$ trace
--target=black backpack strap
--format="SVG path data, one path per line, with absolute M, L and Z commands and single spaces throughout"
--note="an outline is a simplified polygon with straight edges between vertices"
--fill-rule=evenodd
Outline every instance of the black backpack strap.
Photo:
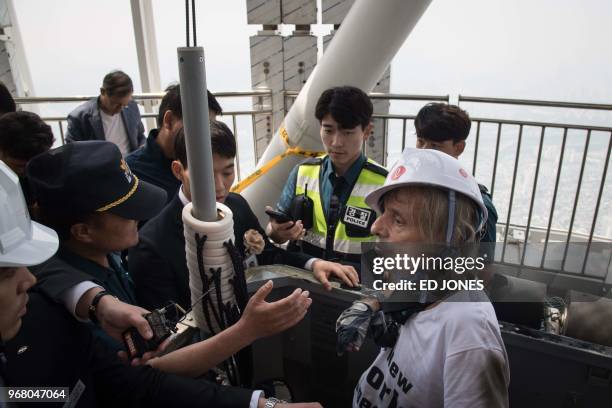
M 485 194 L 490 197 L 491 197 L 491 195 L 488 191 L 487 187 L 481 184 L 478 184 L 481 194 Z

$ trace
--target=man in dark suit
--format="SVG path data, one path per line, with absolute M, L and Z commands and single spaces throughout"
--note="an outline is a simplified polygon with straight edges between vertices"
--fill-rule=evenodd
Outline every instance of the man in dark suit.
M 163 372 L 148 365 L 136 367 L 125 365 L 82 325 L 70 317 L 66 311 L 37 290 L 36 279 L 26 267 L 45 261 L 58 249 L 58 236 L 53 230 L 31 221 L 27 213 L 16 175 L 0 161 L 0 193 L 10 193 L 10 198 L 3 203 L 0 215 L 0 237 L 12 232 L 15 239 L 8 245 L 0 246 L 0 386 L 3 393 L 15 387 L 70 388 L 62 401 L 55 405 L 87 407 L 106 406 L 138 407 L 201 406 L 257 408 L 271 407 L 318 408 L 320 404 L 277 404 L 275 399 L 266 399 L 261 392 L 232 387 L 221 386 L 205 381 L 191 379 Z M 192 357 L 204 354 L 198 345 L 193 345 L 189 353 Z M 7 393 L 0 396 L 0 406 L 4 406 Z M 267 304 L 257 303 L 255 307 L 267 307 Z M 178 371 L 170 366 L 168 371 Z M 172 353 L 158 360 L 170 357 Z M 179 354 L 179 361 L 184 362 Z
M 93 140 L 106 140 L 115 143 L 119 148 L 123 156 L 135 150 L 145 142 L 144 128 L 137 104 L 132 100 L 133 86 L 131 78 L 122 71 L 114 71 L 105 75 L 99 96 L 88 101 L 74 109 L 68 116 L 68 126 L 66 136 L 66 142 Z
M 175 158 L 174 147 L 176 136 L 183 126 L 182 115 L 182 105 L 179 84 L 168 86 L 160 104 L 157 120 L 157 129 L 151 129 L 144 145 L 139 149 L 126 156 L 126 161 L 132 170 L 139 178 L 166 190 L 168 202 L 174 197 L 180 185 L 180 181 L 175 178 L 171 169 L 171 163 Z M 212 93 L 207 90 L 209 113 L 211 120 L 222 113 L 222 109 Z
M 159 308 L 171 301 L 177 302 L 184 307 L 189 307 L 190 303 L 189 274 L 186 262 L 182 215 L 183 208 L 191 199 L 189 174 L 184 134 L 181 130 L 177 135 L 174 148 L 177 160 L 172 163 L 172 170 L 178 180 L 182 181 L 182 186 L 172 200 L 159 215 L 149 221 L 139 232 L 139 242 L 137 246 L 130 249 L 128 256 L 130 273 L 134 280 L 136 289 L 136 295 L 140 305 L 147 308 Z M 236 141 L 230 129 L 224 123 L 212 120 L 211 125 L 211 139 L 216 200 L 228 206 L 233 211 L 235 246 L 246 259 L 255 255 L 259 264 L 281 263 L 303 268 L 312 257 L 303 253 L 288 253 L 271 244 L 248 203 L 243 197 L 229 191 L 235 179 L 234 164 L 236 153 Z M 335 275 L 351 284 L 347 277 L 342 274 L 342 265 L 318 259 L 313 267 L 314 277 Z

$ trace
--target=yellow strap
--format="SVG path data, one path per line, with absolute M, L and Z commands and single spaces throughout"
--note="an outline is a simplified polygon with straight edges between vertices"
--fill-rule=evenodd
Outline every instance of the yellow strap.
M 300 147 L 290 147 L 288 134 L 285 128 L 281 126 L 279 130 L 279 135 L 286 146 L 287 146 L 285 152 L 273 158 L 240 182 L 231 189 L 232 192 L 239 193 L 257 180 L 262 176 L 268 172 L 280 162 L 284 158 L 291 155 L 295 156 L 316 157 L 324 154 L 324 152 L 311 151 L 299 148 Z

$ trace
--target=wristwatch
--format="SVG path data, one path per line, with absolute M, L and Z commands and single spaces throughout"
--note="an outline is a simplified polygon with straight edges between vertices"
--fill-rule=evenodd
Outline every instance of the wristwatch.
M 268 398 L 264 406 L 264 408 L 274 408 L 277 404 L 282 403 L 286 403 L 286 401 L 277 399 L 278 398 L 271 397 L 269 398 Z
M 100 323 L 96 315 L 98 303 L 100 302 L 101 298 L 107 295 L 108 295 L 112 296 L 116 298 L 116 296 L 114 296 L 110 293 L 105 290 L 102 290 L 95 295 L 88 309 L 88 314 L 89 318 L 92 323 L 96 324 Z

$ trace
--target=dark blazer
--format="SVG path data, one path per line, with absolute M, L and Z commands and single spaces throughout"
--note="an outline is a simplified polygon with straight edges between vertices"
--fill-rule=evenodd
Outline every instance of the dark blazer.
M 182 214 L 183 206 L 177 193 L 172 201 L 165 207 L 159 215 L 149 221 L 139 232 L 139 245 L 129 250 L 128 257 L 130 274 L 134 280 L 139 305 L 150 310 L 164 306 L 169 301 L 176 302 L 186 309 L 191 303 L 189 284 L 189 274 L 186 261 Z M 248 229 L 255 229 L 266 238 L 266 249 L 258 257 L 259 264 L 283 263 L 301 268 L 311 256 L 292 253 L 289 257 L 284 250 L 279 249 L 270 243 L 248 203 L 241 195 L 230 193 L 224 203 L 233 211 L 235 244 L 240 253 L 244 253 L 243 235 Z
M 221 386 L 202 380 L 195 380 L 164 373 L 148 366 L 133 367 L 120 362 L 114 354 L 92 335 L 85 325 L 79 323 L 68 314 L 62 306 L 54 303 L 35 290 L 30 292 L 30 299 L 20 332 L 6 344 L 7 364 L 1 370 L 6 386 L 35 387 L 69 387 L 72 395 L 75 385 L 80 381 L 85 387 L 78 401 L 78 407 L 169 407 L 179 406 L 249 407 L 252 392 L 245 389 Z M 64 402 L 56 404 L 48 403 L 44 406 L 62 406 Z
M 67 143 L 75 141 L 96 140 L 106 140 L 99 108 L 98 98 L 92 98 L 92 99 L 77 107 L 69 114 L 67 119 L 68 123 L 65 139 Z M 144 129 L 138 107 L 134 101 L 130 101 L 126 109 L 122 109 L 121 114 L 130 146 L 130 152 L 135 150 L 143 144 L 145 140 Z

